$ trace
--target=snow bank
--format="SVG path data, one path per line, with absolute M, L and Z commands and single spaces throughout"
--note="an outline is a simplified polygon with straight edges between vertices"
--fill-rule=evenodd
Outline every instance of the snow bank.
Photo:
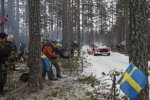
M 87 54 L 84 55 L 87 60 L 87 62 L 91 63 L 92 65 L 93 66 L 89 66 L 86 68 L 85 69 L 83 73 L 85 75 L 89 75 L 93 74 L 94 75 L 98 78 L 102 76 L 101 73 L 104 72 L 109 72 L 110 70 L 114 70 L 114 69 L 118 71 L 125 71 L 129 64 L 129 57 L 119 53 L 113 52 L 112 51 L 110 56 L 95 56 Z M 88 47 L 89 46 L 83 46 L 82 51 L 86 52 L 86 51 Z
M 129 57 L 123 54 L 122 54 L 115 52 L 111 52 L 111 55 L 109 56 L 96 56 L 87 54 L 87 53 L 84 55 L 87 60 L 87 62 L 91 63 L 91 66 L 88 66 L 88 67 L 84 69 L 83 75 L 87 75 L 88 76 L 92 74 L 93 75 L 97 77 L 95 78 L 99 78 L 103 76 L 102 75 L 101 73 L 103 72 L 107 73 L 112 70 L 115 70 L 124 72 L 127 68 L 129 64 Z M 82 51 L 87 52 L 85 51 L 89 48 L 88 47 L 86 44 L 84 47 L 83 45 Z M 148 65 L 150 69 L 150 61 L 148 61 Z M 123 96 L 124 95 L 122 92 L 119 94 Z M 118 79 L 120 77 L 117 77 L 117 81 Z M 116 86 L 119 88 L 119 85 Z M 150 82 L 150 77 L 149 80 Z

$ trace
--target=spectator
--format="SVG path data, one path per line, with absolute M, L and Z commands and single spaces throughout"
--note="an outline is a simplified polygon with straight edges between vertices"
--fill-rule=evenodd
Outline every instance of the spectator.
M 11 42 L 7 40 L 11 39 L 8 37 L 8 39 L 6 34 L 2 32 L 1 34 L 0 32 L 0 94 L 4 93 L 3 92 L 3 89 L 6 83 L 7 79 L 7 69 L 8 65 L 6 63 L 8 60 L 8 58 L 11 54 Z
M 62 78 L 60 70 L 60 66 L 58 62 L 58 59 L 56 59 L 60 56 L 59 55 L 54 53 L 53 51 L 54 47 L 54 44 L 50 42 L 43 48 L 43 53 L 45 54 L 55 67 L 56 69 L 56 75 L 58 78 Z
M 120 51 L 120 42 L 118 42 L 116 46 L 117 50 Z
M 14 62 L 16 62 L 18 58 L 18 56 L 17 47 L 15 43 L 14 36 L 10 34 L 8 34 L 7 38 L 7 42 L 10 42 L 11 44 L 11 54 L 8 58 L 8 63 L 10 68 L 9 69 L 15 70 L 15 66 Z
M 71 45 L 71 57 L 79 55 L 78 54 L 77 48 L 78 50 L 79 47 L 79 43 L 78 45 L 77 41 L 73 41 Z
M 48 58 L 42 53 L 41 52 L 41 56 L 43 64 L 43 70 L 42 75 L 44 81 L 45 79 L 46 72 L 48 76 L 48 79 L 54 81 L 58 79 L 56 77 L 55 79 L 52 69 L 52 65 Z
M 19 48 L 20 54 L 19 52 L 18 59 L 23 60 L 22 57 L 24 54 L 26 47 L 26 46 L 25 42 L 22 41 Z

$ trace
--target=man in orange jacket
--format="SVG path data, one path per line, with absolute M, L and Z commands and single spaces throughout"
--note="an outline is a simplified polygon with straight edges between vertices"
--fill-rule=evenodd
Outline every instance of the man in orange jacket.
M 62 78 L 60 71 L 60 66 L 57 60 L 57 59 L 59 56 L 59 55 L 54 53 L 53 50 L 54 47 L 52 43 L 48 43 L 43 49 L 42 52 L 45 54 L 55 67 L 56 69 L 56 75 L 58 78 Z

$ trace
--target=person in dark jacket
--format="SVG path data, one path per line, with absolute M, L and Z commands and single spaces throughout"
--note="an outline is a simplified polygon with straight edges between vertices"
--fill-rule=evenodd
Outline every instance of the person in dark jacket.
M 6 84 L 7 78 L 7 67 L 8 67 L 6 63 L 8 59 L 8 58 L 11 54 L 11 42 L 7 41 L 7 35 L 6 34 L 2 32 L 1 34 L 0 32 L 0 94 L 4 93 L 3 92 L 4 85 Z
M 23 57 L 26 47 L 25 41 L 24 43 L 23 40 L 20 44 L 19 51 L 18 58 L 20 61 L 24 61 Z

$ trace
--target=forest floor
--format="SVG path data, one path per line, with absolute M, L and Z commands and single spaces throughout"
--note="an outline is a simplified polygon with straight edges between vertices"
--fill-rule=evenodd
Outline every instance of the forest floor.
M 43 83 L 43 89 L 42 89 L 37 92 L 32 92 L 28 86 L 28 83 L 19 81 L 19 78 L 22 73 L 26 71 L 25 70 L 23 71 L 14 71 L 8 76 L 8 80 L 6 85 L 4 95 L 0 95 L 0 100 L 105 100 L 101 98 L 100 97 L 102 96 L 95 95 L 93 94 L 94 88 L 93 86 L 97 80 L 92 76 L 84 76 L 80 75 L 80 73 L 77 74 L 73 72 L 69 73 L 64 70 L 63 71 L 63 78 L 60 78 L 56 81 L 50 81 L 46 76 L 46 80 Z M 100 99 L 97 99 L 98 98 Z

